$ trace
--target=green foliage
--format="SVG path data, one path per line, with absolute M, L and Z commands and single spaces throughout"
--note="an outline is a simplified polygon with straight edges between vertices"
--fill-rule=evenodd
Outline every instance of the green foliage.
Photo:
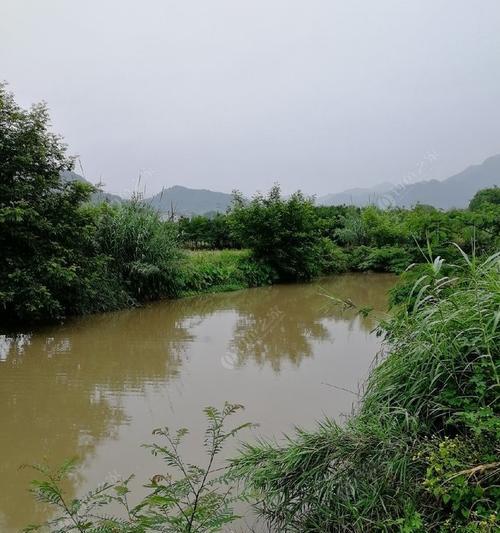
M 495 528 L 500 528 L 497 511 L 492 503 L 500 501 L 500 488 L 491 482 L 491 478 L 498 478 L 500 473 L 500 462 L 495 460 L 495 456 L 489 453 L 490 446 L 486 443 L 461 437 L 450 438 L 446 436 L 442 439 L 434 438 L 424 444 L 423 448 L 418 457 L 423 457 L 427 466 L 423 483 L 426 491 L 430 493 L 449 514 L 442 527 L 442 531 L 491 531 Z
M 407 266 L 411 260 L 410 254 L 403 247 L 392 247 L 388 246 L 379 248 L 364 246 L 360 246 L 352 251 L 350 258 L 350 265 L 353 270 L 383 272 L 401 273 Z
M 351 209 L 341 216 L 341 222 L 337 226 L 333 234 L 333 238 L 339 244 L 347 248 L 366 245 L 369 239 L 367 232 L 367 229 L 362 218 L 360 209 Z
M 337 245 L 327 238 L 323 237 L 320 242 L 319 247 L 320 247 L 319 262 L 318 267 L 321 274 L 341 273 L 348 270 L 349 262 L 348 255 Z
M 482 203 L 475 211 L 461 210 L 441 211 L 430 206 L 418 205 L 409 210 L 399 208 L 383 210 L 373 206 L 362 208 L 347 206 L 313 206 L 299 194 L 287 201 L 281 198 L 279 188 L 275 187 L 267 197 L 258 196 L 249 204 L 237 195 L 232 211 L 226 215 L 220 215 L 217 223 L 224 238 L 218 239 L 213 237 L 215 220 L 200 216 L 178 221 L 185 244 L 193 248 L 218 248 L 222 242 L 226 246 L 246 246 L 254 252 L 254 256 L 269 265 L 277 274 L 279 280 L 306 279 L 315 275 L 351 270 L 391 272 L 400 273 L 412 262 L 423 263 L 422 249 L 431 246 L 435 254 L 452 263 L 460 254 L 451 243 L 456 241 L 466 252 L 481 256 L 496 250 L 500 241 L 500 207 L 493 202 Z
M 484 207 L 491 206 L 500 206 L 500 188 L 496 187 L 491 188 L 483 189 L 477 192 L 472 199 L 469 204 L 469 209 L 472 211 L 477 211 Z
M 279 279 L 283 281 L 310 279 L 319 273 L 319 260 L 321 252 L 321 236 L 318 226 L 318 222 L 313 202 L 303 196 L 299 191 L 286 200 L 281 197 L 279 186 L 274 186 L 266 197 L 258 194 L 248 205 L 237 195 L 230 216 L 230 222 L 233 235 L 242 245 L 251 249 L 256 259 L 263 262 L 276 272 Z
M 362 210 L 361 215 L 362 222 L 367 236 L 368 244 L 380 247 L 386 247 L 398 245 L 408 242 L 410 235 L 409 230 L 402 215 L 400 210 L 388 210 L 384 211 L 373 206 L 368 206 Z
M 163 222 L 155 212 L 135 200 L 115 208 L 105 204 L 98 208 L 87 205 L 92 188 L 78 181 L 62 182 L 61 172 L 72 168 L 72 159 L 67 157 L 61 139 L 49 131 L 49 117 L 45 105 L 36 105 L 27 111 L 20 108 L 4 86 L 0 86 L 0 244 L 2 251 L 2 265 L 0 277 L 0 314 L 12 320 L 32 321 L 58 319 L 67 315 L 109 310 L 150 299 L 177 294 L 180 290 L 178 270 L 180 254 L 177 242 L 177 228 L 171 223 Z
M 90 283 L 96 269 L 93 244 L 93 221 L 88 212 L 80 209 L 80 204 L 88 199 L 91 189 L 83 183 L 61 183 L 60 171 L 71 168 L 73 162 L 66 154 L 60 138 L 50 132 L 48 112 L 44 105 L 36 105 L 28 110 L 20 109 L 4 85 L 0 85 L 0 248 L 2 252 L 0 274 L 0 313 L 7 317 L 30 320 L 59 318 L 68 312 L 79 311 L 89 303 L 87 299 L 81 297 L 82 289 Z M 97 260 L 97 270 L 105 264 L 100 256 Z
M 251 426 L 247 423 L 225 430 L 227 419 L 241 410 L 243 406 L 226 403 L 221 411 L 211 406 L 204 410 L 208 423 L 203 444 L 207 455 L 206 467 L 186 463 L 181 452 L 183 439 L 188 435 L 188 429 L 182 428 L 173 433 L 167 428 L 157 429 L 152 433 L 162 441 L 146 446 L 155 457 L 159 457 L 167 468 L 165 474 L 156 474 L 146 486 L 149 491 L 139 504 L 131 506 L 129 501 L 131 490 L 129 486 L 132 476 L 122 481 L 111 483 L 105 483 L 81 498 L 70 498 L 63 488 L 64 480 L 74 472 L 76 465 L 74 461 L 69 461 L 54 472 L 44 465 L 33 465 L 43 478 L 32 482 L 32 491 L 37 500 L 52 507 L 57 515 L 44 524 L 30 526 L 24 531 L 42 531 L 48 528 L 53 533 L 145 533 L 153 531 L 162 531 L 174 533 L 206 533 L 220 531 L 222 527 L 238 518 L 234 513 L 232 507 L 237 500 L 224 469 L 216 465 L 216 459 L 228 439 L 234 438 L 240 431 Z M 117 505 L 123 509 L 122 517 L 113 516 L 107 512 L 110 504 Z
M 498 253 L 481 262 L 464 254 L 461 267 L 455 266 L 453 278 L 443 275 L 443 261 L 437 257 L 430 268 L 434 275 L 425 274 L 416 281 L 409 304 L 400 306 L 380 329 L 385 338 L 386 357 L 371 373 L 359 410 L 342 426 L 327 420 L 314 431 L 300 430 L 281 445 L 270 442 L 247 445 L 233 463 L 233 474 L 246 481 L 248 488 L 257 492 L 258 510 L 274 529 L 301 532 L 325 531 L 492 532 L 498 530 L 500 468 L 499 453 L 500 431 L 499 386 L 500 348 L 500 259 Z
M 271 269 L 261 262 L 256 261 L 248 250 L 224 250 L 220 251 L 206 251 L 190 252 L 186 257 L 182 265 L 180 275 L 182 286 L 182 294 L 186 295 L 207 292 L 234 290 L 270 284 L 274 280 L 274 275 Z
M 226 249 L 239 247 L 231 233 L 227 214 L 216 213 L 213 217 L 205 216 L 182 217 L 178 222 L 180 238 L 184 247 L 192 249 Z
M 409 210 L 399 209 L 382 210 L 372 206 L 363 209 L 351 208 L 331 213 L 335 229 L 328 232 L 329 237 L 352 255 L 353 268 L 400 271 L 411 261 L 422 262 L 421 249 L 431 245 L 434 252 L 449 261 L 453 261 L 459 257 L 456 249 L 451 243 L 456 241 L 466 252 L 478 255 L 485 255 L 496 250 L 499 244 L 500 224 L 500 206 L 492 204 L 484 204 L 478 211 L 462 210 L 441 211 L 428 206 L 418 205 Z M 395 262 L 390 265 L 393 257 Z M 365 259 L 370 255 L 369 261 Z
M 97 211 L 97 221 L 96 240 L 100 253 L 105 254 L 110 258 L 110 267 L 116 275 L 132 298 L 141 301 L 175 295 L 180 291 L 179 270 L 181 255 L 178 245 L 177 228 L 170 222 L 161 220 L 158 213 L 134 198 L 131 202 L 112 207 L 104 203 Z

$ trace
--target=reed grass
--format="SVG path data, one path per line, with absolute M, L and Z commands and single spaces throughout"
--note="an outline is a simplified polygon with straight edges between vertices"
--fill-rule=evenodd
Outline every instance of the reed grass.
M 500 317 L 499 253 L 481 262 L 465 256 L 461 266 L 454 269 L 455 276 L 421 277 L 415 284 L 407 305 L 401 306 L 387 322 L 381 324 L 379 333 L 385 337 L 381 361 L 369 377 L 361 403 L 344 426 L 326 419 L 313 431 L 298 430 L 284 442 L 263 441 L 244 445 L 240 455 L 232 462 L 233 474 L 244 481 L 257 503 L 256 508 L 273 530 L 305 532 L 440 531 L 498 531 L 500 469 L 499 454 L 500 419 L 499 415 Z

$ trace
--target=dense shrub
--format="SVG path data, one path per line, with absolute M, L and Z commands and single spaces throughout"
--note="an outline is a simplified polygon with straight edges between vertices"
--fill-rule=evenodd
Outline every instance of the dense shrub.
M 477 192 L 472 199 L 469 204 L 469 209 L 472 211 L 476 211 L 480 210 L 485 207 L 494 206 L 500 206 L 500 187 L 494 187 L 483 189 Z
M 341 273 L 348 270 L 349 262 L 348 256 L 342 249 L 342 248 L 335 244 L 328 238 L 322 238 L 320 242 L 319 265 L 318 263 L 319 273 L 324 274 Z
M 399 273 L 405 269 L 411 260 L 411 256 L 404 248 L 396 247 L 383 247 L 381 248 L 371 248 L 366 255 L 357 266 L 358 269 L 364 271 L 370 270 L 378 272 L 388 272 Z
M 341 221 L 333 233 L 333 240 L 341 246 L 348 248 L 367 245 L 369 240 L 366 227 L 361 216 L 361 209 L 351 209 L 341 216 Z
M 234 237 L 231 232 L 227 214 L 216 213 L 212 216 L 204 215 L 206 216 L 181 217 L 178 222 L 180 241 L 184 247 L 192 249 L 219 249 L 238 248 L 240 244 L 235 241 Z
M 400 273 L 406 268 L 411 261 L 412 257 L 404 248 L 398 247 L 384 247 L 380 248 L 365 246 L 360 246 L 350 251 L 348 260 L 349 266 L 351 270 L 364 271 L 387 272 Z
M 181 288 L 180 275 L 180 264 L 182 255 L 178 246 L 177 228 L 171 222 L 162 221 L 158 213 L 138 200 L 133 201 L 113 207 L 105 204 L 98 209 L 96 239 L 99 251 L 111 258 L 109 267 L 114 272 L 132 298 L 141 301 L 179 294 Z
M 236 238 L 243 246 L 251 249 L 255 258 L 265 263 L 276 272 L 280 280 L 285 281 L 310 279 L 319 273 L 319 261 L 321 254 L 321 236 L 318 225 L 318 221 L 312 200 L 307 199 L 300 193 L 296 193 L 288 199 L 282 199 L 279 187 L 275 185 L 266 197 L 258 194 L 248 205 L 237 195 L 230 217 L 232 231 Z
M 36 105 L 27 111 L 20 108 L 4 86 L 0 86 L 0 247 L 2 251 L 0 274 L 0 313 L 5 319 L 30 321 L 58 319 L 68 315 L 115 309 L 139 301 L 178 293 L 177 265 L 179 258 L 175 226 L 160 220 L 158 214 L 136 202 L 125 203 L 118 207 L 102 206 L 98 208 L 88 206 L 92 186 L 78 181 L 65 182 L 60 173 L 72 167 L 72 159 L 68 157 L 61 139 L 49 131 L 49 117 L 45 105 Z

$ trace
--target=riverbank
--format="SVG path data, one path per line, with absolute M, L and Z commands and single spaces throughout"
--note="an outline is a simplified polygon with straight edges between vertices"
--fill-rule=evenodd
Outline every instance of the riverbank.
M 237 501 L 252 502 L 271 531 L 376 533 L 389 532 L 492 533 L 498 531 L 500 467 L 500 407 L 499 402 L 500 332 L 498 310 L 500 306 L 500 255 L 480 261 L 464 255 L 462 262 L 454 266 L 453 277 L 445 276 L 441 260 L 432 263 L 433 276 L 419 278 L 405 301 L 377 328 L 383 339 L 382 359 L 371 372 L 355 412 L 342 422 L 330 416 L 313 429 L 309 411 L 300 430 L 283 440 L 247 439 L 241 451 L 233 453 L 229 473 L 216 469 L 213 477 L 204 476 L 211 468 L 186 467 L 178 445 L 187 432 L 157 434 L 165 446 L 153 448 L 181 477 L 173 482 L 168 473 L 147 486 L 151 493 L 136 507 L 131 509 L 126 521 L 106 515 L 105 519 L 87 511 L 86 502 L 97 501 L 92 493 L 69 510 L 60 504 L 59 479 L 67 477 L 74 467 L 66 466 L 54 482 L 43 470 L 51 485 L 42 482 L 34 487 L 38 499 L 60 508 L 60 518 L 119 531 L 148 531 L 151 524 L 179 524 L 175 531 L 192 532 L 194 522 L 200 531 L 222 531 L 224 525 L 237 519 L 232 506 Z M 275 289 L 251 291 L 256 308 L 264 311 L 262 322 L 248 311 L 249 298 L 242 294 L 243 315 L 236 322 L 235 339 L 228 345 L 264 365 L 272 354 L 283 356 L 276 339 L 287 340 L 291 365 L 311 337 L 325 341 L 330 354 L 325 361 L 332 363 L 331 352 L 341 338 L 337 325 L 348 318 L 346 345 L 337 351 L 337 356 L 354 347 L 352 332 L 366 317 L 364 302 L 335 290 L 332 294 L 347 305 L 330 307 L 292 296 L 279 310 L 270 305 L 269 297 L 281 290 L 294 294 L 300 285 L 288 284 Z M 222 409 L 206 408 L 209 429 L 203 438 L 198 416 L 195 436 L 210 446 L 214 437 L 223 436 L 214 453 L 221 453 L 222 443 L 240 430 L 226 428 L 226 419 L 241 408 L 224 402 Z M 321 388 L 316 385 L 327 376 L 338 378 L 343 366 L 333 369 L 327 366 L 314 377 L 315 387 L 307 392 L 303 380 L 285 379 L 287 384 L 297 389 L 286 397 L 287 404 L 298 398 L 293 419 L 298 422 L 303 400 Z M 227 396 L 230 391 L 239 398 L 256 389 L 242 383 L 234 387 L 239 375 L 231 373 L 221 388 L 211 386 L 221 381 L 218 375 L 206 380 L 209 364 L 197 386 Z M 274 411 L 267 408 L 277 385 L 275 376 L 266 388 L 261 371 L 257 374 L 261 417 Z M 325 310 L 338 308 L 340 313 L 333 320 L 335 343 L 329 342 L 325 330 L 325 317 L 308 322 L 303 313 L 325 314 Z M 245 367 L 246 360 L 227 354 L 219 360 L 225 372 Z M 107 487 L 107 493 L 130 494 L 139 488 L 118 480 Z M 235 500 L 227 501 L 228 483 L 244 491 Z M 179 320 L 173 320 L 174 330 L 191 347 L 196 337 L 179 333 Z M 223 324 L 236 317 L 225 308 Z M 203 502 L 201 509 L 191 504 L 190 495 Z M 299 323 L 289 322 L 295 310 L 299 310 Z M 294 327 L 301 324 L 301 340 L 295 338 Z M 273 434 L 280 423 L 274 417 L 270 427 Z M 213 328 L 199 330 L 209 338 Z M 199 324 L 189 312 L 189 324 Z M 165 320 L 158 321 L 164 336 Z M 204 306 L 205 298 L 192 300 Z M 129 503 L 113 499 L 128 509 Z M 326 298 L 315 289 L 315 298 Z M 321 405 L 332 403 L 325 397 Z
M 378 328 L 384 339 L 384 357 L 371 373 L 356 413 L 344 425 L 327 418 L 314 430 L 299 430 L 282 445 L 272 441 L 245 445 L 242 454 L 233 461 L 233 475 L 245 482 L 262 516 L 274 531 L 318 531 L 391 532 L 492 533 L 499 530 L 500 485 L 500 335 L 499 320 L 500 298 L 500 254 L 480 261 L 464 256 L 459 266 L 455 266 L 452 277 L 444 276 L 442 262 L 436 260 L 432 266 L 434 276 L 423 276 L 413 284 L 412 289 L 393 316 Z

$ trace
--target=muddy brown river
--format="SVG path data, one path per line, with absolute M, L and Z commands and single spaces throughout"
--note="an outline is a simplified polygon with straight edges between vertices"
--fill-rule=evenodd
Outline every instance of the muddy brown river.
M 18 469 L 21 464 L 46 461 L 55 465 L 72 456 L 82 461 L 70 489 L 77 495 L 103 481 L 135 473 L 138 488 L 162 467 L 140 444 L 151 442 L 151 430 L 159 426 L 188 427 L 191 431 L 183 453 L 196 463 L 204 457 L 200 445 L 205 425 L 202 410 L 207 405 L 222 406 L 225 400 L 244 405 L 247 409 L 232 422 L 253 421 L 260 426 L 239 436 L 250 441 L 260 436 L 279 438 L 297 425 L 310 428 L 325 415 L 339 419 L 350 410 L 381 342 L 371 331 L 387 305 L 387 292 L 394 284 L 395 276 L 379 274 L 351 274 L 318 280 L 309 284 L 284 285 L 154 303 L 143 308 L 70 320 L 64 324 L 0 336 L 0 532 L 10 533 L 48 516 L 45 508 L 35 503 L 27 488 L 35 473 Z M 372 316 L 364 318 L 324 294 L 375 309 Z M 225 453 L 235 453 L 236 442 Z

